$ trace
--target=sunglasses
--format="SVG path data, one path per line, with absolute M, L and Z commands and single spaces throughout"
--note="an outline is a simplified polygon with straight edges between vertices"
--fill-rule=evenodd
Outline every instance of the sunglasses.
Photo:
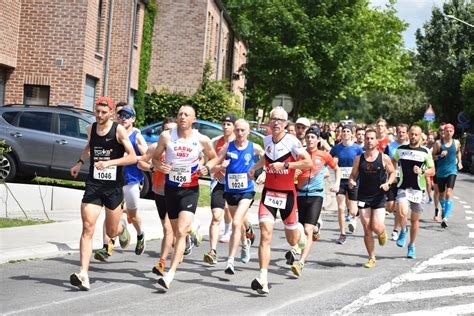
M 129 118 L 133 117 L 133 115 L 129 113 L 119 113 L 118 116 L 121 119 L 131 119 Z
M 283 123 L 287 121 L 285 119 L 277 118 L 270 118 L 269 120 L 270 122 L 279 123 Z

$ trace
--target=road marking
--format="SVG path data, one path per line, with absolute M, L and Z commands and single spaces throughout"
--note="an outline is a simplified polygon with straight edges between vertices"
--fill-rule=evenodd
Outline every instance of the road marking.
M 464 305 L 449 306 L 441 307 L 430 310 L 421 310 L 404 313 L 394 314 L 392 315 L 400 316 L 423 315 L 427 314 L 446 315 L 454 315 L 471 314 L 474 309 L 474 304 L 462 304 Z
M 467 277 L 469 278 L 474 277 L 474 270 L 463 270 L 459 271 L 447 271 L 441 272 L 423 273 L 408 275 L 406 277 L 407 281 L 424 281 L 434 279 L 442 279 Z
M 459 203 L 463 204 L 467 204 L 467 202 L 460 200 Z
M 465 212 L 468 214 L 474 214 L 474 211 L 470 211 L 466 210 Z
M 474 224 L 467 224 L 467 225 L 469 228 L 473 228 L 474 230 Z
M 474 232 L 469 232 L 469 238 L 474 238 Z
M 434 260 L 428 263 L 430 266 L 439 265 L 444 265 L 463 264 L 474 263 L 474 258 L 471 258 L 467 259 L 442 259 Z
M 472 217 L 468 216 L 466 216 L 465 219 L 468 220 L 472 220 Z
M 367 295 L 363 296 L 342 308 L 341 310 L 333 312 L 331 315 L 345 315 L 354 313 L 364 306 L 371 302 L 372 300 L 376 300 L 385 295 L 385 293 L 402 285 L 409 278 L 414 274 L 419 273 L 429 267 L 431 262 L 437 262 L 452 255 L 463 254 L 469 254 L 474 253 L 474 247 L 461 246 L 446 250 L 441 253 L 434 256 L 428 260 L 423 262 L 411 269 L 411 271 L 394 278 L 393 280 L 385 283 L 368 293 Z M 474 239 L 474 232 L 473 237 Z
M 459 198 L 460 197 L 454 196 L 453 197 L 453 198 L 458 200 Z
M 469 205 L 463 205 L 464 208 L 470 209 L 472 207 Z
M 381 303 L 392 302 L 402 302 L 418 300 L 423 299 L 430 299 L 438 297 L 459 295 L 468 294 L 474 293 L 474 286 L 458 286 L 460 287 L 443 288 L 445 289 L 428 290 L 409 292 L 404 292 L 392 294 L 386 294 L 375 299 L 367 303 L 367 305 L 373 305 Z

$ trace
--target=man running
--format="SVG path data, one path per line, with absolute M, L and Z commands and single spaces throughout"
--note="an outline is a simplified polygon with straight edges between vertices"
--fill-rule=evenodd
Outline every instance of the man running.
M 439 209 L 440 205 L 439 196 L 440 196 L 438 187 L 437 182 L 436 173 L 434 177 L 433 175 L 433 189 L 434 187 L 433 199 L 435 210 L 434 221 L 438 222 L 440 220 L 439 213 Z M 447 123 L 441 122 L 439 126 L 439 127 L 435 142 L 433 145 L 432 149 L 432 153 L 435 165 L 435 170 L 437 170 L 437 165 L 438 161 L 439 160 L 435 159 L 435 154 L 437 155 L 440 153 L 434 153 L 433 148 L 434 150 L 434 145 L 438 139 L 439 140 L 440 140 L 444 138 L 444 128 L 446 124 Z M 444 212 L 443 207 L 445 206 L 441 206 L 441 211 Z
M 252 281 L 251 288 L 261 294 L 269 294 L 267 274 L 271 256 L 271 240 L 277 211 L 279 211 L 285 227 L 285 235 L 290 246 L 303 249 L 306 243 L 306 239 L 303 226 L 296 219 L 296 195 L 294 183 L 295 169 L 303 170 L 312 167 L 312 162 L 310 156 L 303 148 L 297 138 L 285 132 L 288 116 L 287 112 L 281 107 L 276 107 L 270 113 L 269 124 L 272 130 L 272 134 L 265 137 L 264 142 L 265 158 L 256 163 L 249 171 L 249 176 L 253 178 L 255 171 L 265 165 L 266 176 L 259 209 L 259 220 L 261 235 L 259 251 L 260 276 Z
M 212 174 L 210 190 L 211 188 L 211 207 L 212 217 L 209 229 L 209 234 L 210 250 L 204 254 L 203 261 L 212 264 L 217 264 L 217 246 L 219 230 L 223 215 L 225 218 L 225 225 L 223 237 L 218 241 L 226 243 L 229 242 L 231 231 L 231 217 L 224 198 L 225 186 L 225 173 L 221 171 L 218 171 Z M 216 153 L 219 153 L 223 147 L 228 145 L 235 137 L 234 130 L 235 116 L 232 114 L 226 114 L 221 118 L 221 123 L 223 130 L 223 134 L 213 139 L 212 142 Z
M 225 197 L 232 219 L 232 231 L 230 239 L 227 264 L 224 273 L 232 275 L 235 273 L 234 264 L 234 259 L 240 240 L 242 248 L 240 259 L 244 263 L 248 263 L 250 259 L 250 254 L 251 240 L 246 237 L 245 221 L 248 210 L 253 200 L 255 193 L 255 185 L 253 180 L 248 177 L 248 171 L 253 167 L 256 155 L 262 160 L 264 154 L 263 150 L 259 145 L 247 140 L 250 130 L 248 122 L 241 118 L 235 122 L 235 140 L 231 142 L 222 149 L 219 155 L 220 160 L 223 164 L 217 165 L 214 169 L 221 171 L 225 171 Z
M 92 240 L 97 219 L 104 205 L 106 214 L 105 218 L 106 234 L 112 238 L 118 236 L 122 248 L 127 247 L 130 241 L 130 236 L 126 228 L 127 224 L 122 218 L 121 203 L 123 199 L 123 190 L 124 180 L 122 174 L 123 166 L 136 163 L 137 159 L 135 152 L 124 127 L 111 120 L 114 113 L 113 101 L 107 97 L 101 97 L 96 100 L 95 109 L 96 122 L 87 127 L 88 141 L 76 164 L 70 170 L 72 176 L 76 178 L 85 159 L 90 158 L 90 165 L 84 194 L 81 205 L 81 215 L 83 227 L 80 242 L 80 272 L 71 274 L 70 283 L 82 290 L 90 290 L 88 271 L 92 250 Z
M 177 119 L 177 127 L 161 133 L 153 158 L 153 164 L 162 172 L 166 174 L 165 187 L 165 197 L 168 214 L 175 238 L 175 246 L 170 268 L 166 276 L 158 280 L 158 284 L 168 290 L 174 278 L 178 265 L 182 259 L 184 253 L 186 234 L 191 231 L 193 235 L 197 233 L 192 227 L 195 212 L 197 207 L 199 195 L 199 185 L 198 181 L 199 173 L 206 175 L 209 169 L 217 163 L 217 156 L 214 150 L 210 139 L 192 128 L 192 124 L 196 119 L 196 113 L 192 105 L 184 105 L 179 108 Z M 200 166 L 200 159 L 202 153 L 207 160 L 206 165 Z M 161 161 L 162 153 L 165 153 L 165 160 Z
M 393 157 L 395 161 L 398 161 L 400 165 L 400 180 L 398 184 L 397 202 L 399 206 L 397 214 L 399 218 L 401 226 L 401 231 L 396 243 L 400 247 L 404 247 L 406 242 L 408 209 L 412 210 L 411 211 L 410 242 L 408 246 L 407 258 L 415 258 L 415 242 L 419 228 L 419 219 L 423 210 L 423 196 L 426 186 L 425 175 L 431 176 L 435 173 L 434 163 L 431 155 L 429 149 L 421 145 L 422 137 L 421 138 L 422 131 L 420 127 L 415 125 L 410 127 L 409 138 L 409 144 L 398 146 Z
M 140 169 L 152 172 L 152 189 L 154 193 L 155 202 L 163 229 L 163 236 L 161 246 L 160 258 L 159 260 L 152 269 L 152 272 L 160 276 L 163 276 L 166 268 L 166 260 L 172 248 L 174 237 L 173 232 L 167 211 L 164 193 L 165 179 L 165 174 L 157 170 L 155 170 L 151 161 L 155 150 L 157 146 L 156 142 L 149 146 L 146 154 L 142 156 L 138 164 Z M 163 131 L 167 131 L 176 127 L 176 119 L 172 118 L 166 118 L 163 122 Z M 186 239 L 190 239 L 189 234 L 188 234 Z M 162 160 L 165 158 L 163 153 Z
M 317 149 L 320 135 L 320 131 L 318 127 L 310 127 L 306 132 L 305 138 L 307 147 L 306 149 L 312 160 L 312 165 L 311 169 L 307 169 L 299 172 L 298 179 L 297 190 L 298 220 L 304 227 L 307 243 L 301 254 L 299 261 L 295 261 L 291 266 L 291 270 L 295 276 L 300 277 L 306 260 L 310 252 L 313 241 L 313 234 L 320 216 L 323 203 L 324 193 L 324 180 L 326 173 L 326 165 L 335 170 L 335 182 L 330 192 L 338 192 L 340 184 L 340 171 L 336 162 L 329 153 Z M 295 252 L 292 257 L 295 257 Z
M 376 121 L 377 138 L 378 142 L 377 149 L 381 152 L 383 153 L 388 145 L 390 141 L 389 134 L 388 136 L 387 124 L 386 120 L 381 117 Z
M 354 159 L 352 171 L 349 180 L 349 188 L 354 188 L 357 184 L 357 177 L 359 177 L 358 200 L 357 204 L 359 208 L 362 225 L 364 229 L 364 241 L 369 257 L 369 261 L 363 266 L 366 268 L 371 268 L 375 266 L 376 262 L 373 234 L 374 231 L 378 237 L 379 246 L 385 246 L 387 239 L 384 222 L 385 216 L 385 194 L 389 189 L 391 184 L 394 182 L 396 174 L 390 158 L 386 155 L 378 151 L 377 131 L 367 128 L 365 136 L 365 152 Z M 386 174 L 389 174 L 388 181 Z
M 392 213 L 396 210 L 396 198 L 398 189 L 398 185 L 397 185 L 400 181 L 399 168 L 397 167 L 397 163 L 393 158 L 396 150 L 399 146 L 404 145 L 408 143 L 408 125 L 403 123 L 397 125 L 396 129 L 397 131 L 397 139 L 389 143 L 385 149 L 384 153 L 388 155 L 392 160 L 394 167 L 396 167 L 396 181 L 391 186 L 387 194 L 387 199 L 386 208 L 387 212 Z M 399 235 L 398 230 L 400 226 L 399 218 L 395 213 L 394 222 L 394 228 L 391 235 L 391 240 L 397 240 Z
M 365 132 L 365 128 L 361 127 L 359 127 L 356 129 L 355 138 L 355 143 L 361 147 L 362 149 L 364 146 Z
M 337 193 L 336 197 L 338 208 L 338 219 L 340 234 L 336 242 L 341 245 L 346 242 L 345 221 L 345 214 L 346 206 L 349 210 L 349 214 L 351 217 L 349 221 L 349 230 L 352 234 L 356 229 L 357 201 L 357 186 L 349 189 L 348 180 L 351 174 L 354 158 L 364 152 L 361 147 L 353 142 L 352 137 L 352 131 L 350 126 L 347 125 L 342 128 L 342 142 L 333 147 L 330 152 L 331 156 L 334 157 L 341 171 L 341 180 L 340 187 Z
M 453 139 L 454 131 L 454 127 L 451 123 L 444 126 L 444 134 L 443 138 L 436 142 L 433 148 L 433 158 L 437 161 L 436 172 L 436 177 L 439 193 L 439 201 L 443 210 L 442 217 L 441 227 L 446 228 L 448 227 L 448 218 L 452 210 L 452 201 L 453 191 L 458 171 L 462 169 L 460 145 L 459 141 Z

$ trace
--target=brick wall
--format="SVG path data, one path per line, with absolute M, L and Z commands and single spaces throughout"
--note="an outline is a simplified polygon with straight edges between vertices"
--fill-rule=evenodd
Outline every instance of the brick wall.
M 2 21 L 0 28 L 0 65 L 4 65 L 10 67 L 16 67 L 17 61 L 17 55 L 18 43 L 20 20 L 20 15 L 21 3 L 18 1 L 4 0 L 0 0 L 0 21 Z
M 201 82 L 204 62 L 203 58 L 205 46 L 207 13 L 207 0 L 187 0 L 183 1 L 163 0 L 157 0 L 157 5 L 158 9 L 155 21 L 153 37 L 153 47 L 150 71 L 148 79 L 148 90 L 166 88 L 171 91 L 179 91 L 189 95 L 193 94 L 199 86 Z

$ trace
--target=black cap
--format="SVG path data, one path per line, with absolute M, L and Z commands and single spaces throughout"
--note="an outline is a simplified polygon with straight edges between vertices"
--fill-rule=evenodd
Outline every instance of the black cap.
M 342 130 L 348 129 L 349 130 L 352 132 L 352 126 L 350 125 L 346 125 L 348 124 L 342 126 Z
M 226 114 L 221 118 L 221 122 L 230 122 L 234 124 L 236 120 L 235 116 L 232 114 Z
M 321 134 L 319 127 L 315 126 L 311 126 L 313 127 L 308 128 L 305 133 L 305 136 L 311 133 L 311 134 L 315 134 L 318 137 L 320 137 L 320 132 Z

